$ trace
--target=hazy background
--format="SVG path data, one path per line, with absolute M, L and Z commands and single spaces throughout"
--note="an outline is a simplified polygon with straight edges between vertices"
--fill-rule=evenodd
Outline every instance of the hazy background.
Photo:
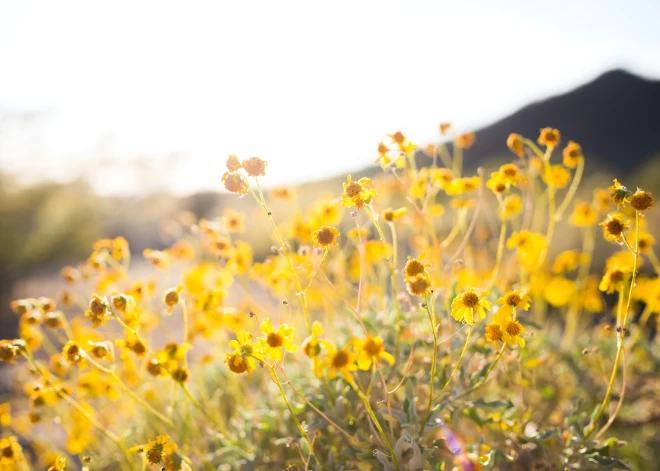
M 95 238 L 125 235 L 136 253 L 166 244 L 158 230 L 160 221 L 187 209 L 206 217 L 217 217 L 225 206 L 246 203 L 223 195 L 220 182 L 227 154 L 261 157 L 269 162 L 265 183 L 270 186 L 324 180 L 324 186 L 338 193 L 339 183 L 328 179 L 367 169 L 376 157 L 376 146 L 386 133 L 401 130 L 417 143 L 438 142 L 438 123 L 452 120 L 457 132 L 477 130 L 477 142 L 465 157 L 469 167 L 484 164 L 491 158 L 512 159 L 505 146 L 506 135 L 514 130 L 535 138 L 540 126 L 560 126 L 564 140 L 575 139 L 584 145 L 588 176 L 605 186 L 612 175 L 638 175 L 629 181 L 660 192 L 660 142 L 660 35 L 656 24 L 660 14 L 660 2 L 555 1 L 545 4 L 523 1 L 434 2 L 430 1 L 238 2 L 0 1 L 0 338 L 16 325 L 6 305 L 14 296 L 55 295 L 59 266 L 86 258 Z
M 375 144 L 385 133 L 400 129 L 420 142 L 436 139 L 438 122 L 451 120 L 459 130 L 472 130 L 506 115 L 533 100 L 565 91 L 618 66 L 644 76 L 660 78 L 660 35 L 656 24 L 660 14 L 660 2 L 559 1 L 546 4 L 523 1 L 474 1 L 196 2 L 0 1 L 0 169 L 25 183 L 43 180 L 70 181 L 84 176 L 98 194 L 133 195 L 164 189 L 181 195 L 218 187 L 226 155 L 233 152 L 242 158 L 257 155 L 270 161 L 268 183 L 298 182 L 359 169 L 373 161 Z

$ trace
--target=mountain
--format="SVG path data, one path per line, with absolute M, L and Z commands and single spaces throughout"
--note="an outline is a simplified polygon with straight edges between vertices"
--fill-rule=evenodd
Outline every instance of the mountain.
M 546 126 L 556 127 L 560 130 L 563 143 L 573 140 L 580 143 L 587 158 L 596 160 L 612 171 L 628 174 L 652 157 L 660 156 L 660 81 L 649 80 L 620 69 L 616 69 L 602 74 L 594 80 L 567 93 L 549 98 L 526 106 L 513 114 L 477 131 L 476 143 L 466 152 L 466 161 L 477 164 L 489 156 L 506 152 L 506 138 L 512 131 L 534 139 L 538 136 L 539 129 Z

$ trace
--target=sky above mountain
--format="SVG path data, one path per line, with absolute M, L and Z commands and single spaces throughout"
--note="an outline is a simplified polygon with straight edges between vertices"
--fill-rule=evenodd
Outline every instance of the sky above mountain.
M 51 1 L 0 2 L 0 169 L 28 182 L 49 177 L 61 181 L 84 175 L 98 192 L 116 194 L 144 193 L 161 187 L 179 193 L 218 188 L 227 154 L 234 153 L 243 158 L 257 155 L 269 161 L 267 182 L 274 184 L 297 182 L 360 169 L 375 159 L 375 146 L 385 133 L 400 129 L 421 143 L 438 139 L 437 123 L 451 120 L 458 130 L 469 130 L 497 119 L 534 100 L 566 91 L 612 68 L 622 67 L 647 77 L 660 78 L 660 35 L 654 22 L 660 15 L 659 2 L 557 1 L 543 4 L 525 1 L 435 2 L 430 1 L 292 2 L 96 2 Z

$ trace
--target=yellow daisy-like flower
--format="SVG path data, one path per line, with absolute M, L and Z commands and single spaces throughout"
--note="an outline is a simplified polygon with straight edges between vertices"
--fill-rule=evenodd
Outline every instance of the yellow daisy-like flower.
M 494 343 L 496 343 L 502 340 L 502 331 L 500 330 L 500 326 L 496 323 L 493 322 L 486 325 L 485 330 L 486 331 L 485 336 L 487 341 Z
M 358 369 L 366 371 L 370 369 L 374 361 L 381 359 L 391 365 L 394 363 L 395 359 L 391 354 L 385 351 L 382 337 L 368 335 L 363 339 L 354 339 L 352 343 L 357 353 L 357 359 Z
M 522 295 L 521 294 L 520 290 L 513 290 L 508 292 L 503 296 L 499 298 L 496 302 L 502 306 L 498 309 L 498 313 L 503 313 L 508 315 L 512 314 L 513 310 L 518 309 L 528 310 L 531 304 L 531 300 L 530 296 Z
M 14 435 L 9 437 L 0 439 L 0 464 L 14 464 L 21 460 L 22 454 L 22 448 Z
M 323 365 L 324 368 L 329 368 L 328 378 L 332 379 L 340 372 L 349 383 L 353 383 L 354 381 L 352 373 L 357 371 L 358 367 L 356 363 L 356 355 L 346 347 L 341 349 L 335 349 L 332 345 L 327 353 L 325 361 Z
M 473 145 L 476 140 L 476 135 L 474 132 L 470 132 L 461 135 L 456 138 L 455 142 L 456 146 L 464 149 L 468 149 Z
M 555 148 L 560 142 L 561 137 L 560 135 L 560 130 L 549 127 L 544 128 L 540 129 L 540 134 L 538 139 L 538 143 L 545 146 Z
M 451 315 L 456 320 L 468 324 L 474 324 L 475 320 L 474 315 L 476 313 L 480 319 L 485 319 L 485 310 L 491 310 L 491 302 L 483 298 L 489 294 L 486 292 L 476 293 L 472 287 L 463 293 L 456 296 L 452 302 L 451 309 Z
M 258 340 L 263 350 L 263 355 L 267 358 L 276 361 L 282 360 L 283 356 L 282 350 L 283 348 L 290 352 L 295 352 L 299 347 L 292 342 L 294 338 L 294 328 L 287 325 L 283 324 L 275 331 L 268 317 L 260 325 L 260 330 L 267 336 Z
M 616 291 L 620 291 L 623 287 L 626 280 L 632 272 L 632 268 L 628 266 L 623 266 L 621 267 L 617 266 L 607 270 L 600 282 L 599 287 L 600 291 L 610 294 Z
M 338 245 L 337 238 L 340 234 L 338 230 L 331 226 L 323 226 L 312 234 L 312 240 L 317 247 L 321 247 L 325 249 L 332 245 Z
M 521 213 L 523 209 L 523 201 L 519 195 L 510 195 L 505 197 L 503 202 L 498 211 L 500 219 L 504 221 L 509 220 L 515 217 Z
M 575 203 L 574 211 L 568 220 L 573 226 L 582 227 L 590 227 L 597 223 L 598 219 L 598 213 L 594 207 L 588 202 L 579 201 Z
M 551 268 L 552 273 L 557 275 L 566 273 L 575 270 L 580 263 L 586 263 L 589 259 L 588 254 L 582 253 L 572 250 L 567 250 L 558 254 Z
M 561 165 L 551 165 L 551 166 L 544 168 L 542 175 L 543 180 L 547 185 L 552 186 L 558 189 L 564 188 L 568 183 L 570 179 L 570 172 L 566 168 Z
M 151 440 L 146 446 L 142 447 L 142 451 L 145 453 L 145 457 L 148 463 L 154 465 L 162 463 L 166 458 L 174 453 L 177 448 L 175 444 L 169 442 L 169 436 L 165 435 L 158 435 L 156 440 Z
M 614 178 L 613 185 L 609 187 L 609 196 L 611 201 L 617 204 L 617 208 L 620 209 L 625 203 L 628 198 L 632 196 L 632 192 L 628 190 L 625 186 L 622 186 L 618 180 Z
M 401 208 L 394 210 L 391 208 L 387 208 L 389 209 L 384 210 L 382 214 L 382 218 L 386 221 L 391 222 L 395 221 L 405 216 L 407 212 L 407 208 Z
M 324 350 L 328 351 L 333 349 L 332 345 L 328 342 L 319 338 L 323 333 L 323 329 L 322 324 L 318 321 L 314 321 L 312 325 L 312 334 L 306 338 L 301 345 L 301 349 L 306 356 L 312 360 L 312 365 L 314 373 L 318 376 L 322 376 L 322 366 L 321 355 Z
M 525 330 L 521 323 L 513 319 L 511 315 L 505 312 L 504 313 L 501 308 L 493 317 L 493 322 L 499 326 L 501 333 L 501 340 L 510 346 L 519 345 L 521 348 L 525 346 L 525 340 L 519 335 L 524 334 Z
M 510 150 L 520 158 L 524 157 L 524 146 L 521 134 L 511 133 L 507 139 L 507 145 Z
M 237 339 L 229 341 L 230 346 L 235 351 L 226 355 L 225 362 L 232 372 L 239 374 L 246 372 L 250 375 L 253 370 L 256 369 L 256 359 L 261 359 L 261 352 L 258 345 L 252 344 L 252 336 L 249 332 L 241 331 L 237 333 Z
M 603 235 L 606 240 L 620 243 L 625 233 L 629 227 L 629 221 L 625 220 L 620 214 L 610 213 L 602 223 L 598 224 L 603 227 Z
M 566 167 L 571 168 L 576 168 L 579 162 L 584 159 L 582 152 L 581 146 L 577 143 L 573 141 L 569 141 L 567 145 L 563 151 L 563 163 Z
M 491 178 L 487 181 L 486 186 L 495 194 L 503 194 L 508 190 L 508 186 L 506 180 L 500 172 L 491 172 Z
M 355 206 L 358 210 L 365 206 L 364 205 L 369 203 L 373 197 L 377 194 L 376 190 L 367 187 L 371 185 L 372 181 L 368 178 L 362 178 L 357 181 L 353 181 L 350 175 L 347 178 L 347 182 L 343 183 L 342 204 L 347 207 Z
M 514 164 L 505 164 L 500 167 L 499 173 L 506 184 L 512 186 L 517 186 L 524 178 L 517 166 Z

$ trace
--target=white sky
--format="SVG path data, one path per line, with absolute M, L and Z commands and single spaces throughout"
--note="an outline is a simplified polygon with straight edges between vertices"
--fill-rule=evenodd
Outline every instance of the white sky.
M 236 153 L 241 159 L 257 155 L 269 161 L 267 182 L 277 184 L 307 180 L 360 169 L 375 159 L 375 146 L 385 133 L 400 129 L 422 143 L 436 139 L 438 122 L 449 120 L 465 131 L 503 116 L 534 99 L 565 91 L 613 67 L 625 67 L 649 77 L 660 77 L 660 2 L 622 1 L 427 1 L 263 1 L 196 2 L 138 1 L 0 1 L 0 170 L 15 173 L 24 180 L 47 178 L 66 180 L 84 174 L 100 192 L 130 194 L 164 186 L 178 193 L 219 188 L 227 153 Z M 15 117 L 23 111 L 44 112 L 32 121 L 18 121 Z

